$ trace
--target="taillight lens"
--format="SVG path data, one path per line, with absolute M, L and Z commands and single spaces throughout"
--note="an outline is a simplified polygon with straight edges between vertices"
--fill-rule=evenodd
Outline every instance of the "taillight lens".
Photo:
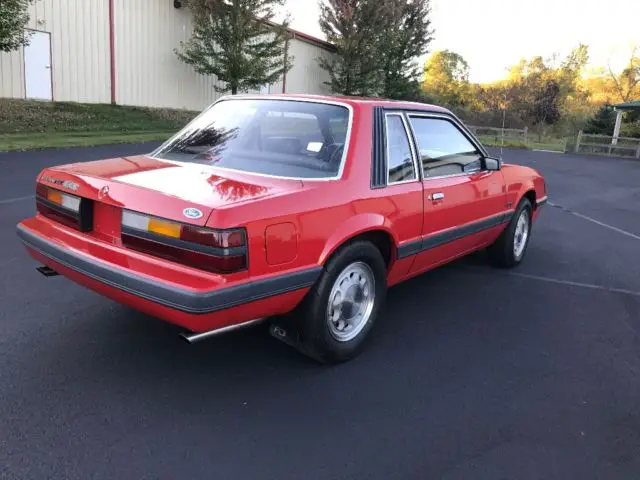
M 36 191 L 36 207 L 39 213 L 58 222 L 78 230 L 85 231 L 91 231 L 93 224 L 93 213 L 92 204 L 90 200 L 66 193 L 46 186 L 41 184 L 37 184 Z
M 142 214 L 127 210 L 123 210 L 122 217 L 122 240 L 124 245 L 130 248 L 200 269 L 216 273 L 231 273 L 247 269 L 247 255 L 246 234 L 244 229 L 222 230 L 217 230 L 188 225 Z

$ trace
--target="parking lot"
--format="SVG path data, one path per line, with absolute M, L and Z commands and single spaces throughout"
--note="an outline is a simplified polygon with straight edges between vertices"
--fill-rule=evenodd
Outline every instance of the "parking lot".
M 501 479 L 638 478 L 640 461 L 640 162 L 519 150 L 505 152 L 504 160 L 534 166 L 546 176 L 550 200 L 535 227 L 527 257 L 517 271 L 494 270 L 480 253 L 391 289 L 386 310 L 362 356 L 339 367 L 320 367 L 270 337 L 262 326 L 190 346 L 178 338 L 179 329 L 102 298 L 60 277 L 45 280 L 17 241 L 15 223 L 34 213 L 34 177 L 43 166 L 149 151 L 149 145 L 0 155 L 0 422 L 0 477 L 7 478 L 374 479 Z

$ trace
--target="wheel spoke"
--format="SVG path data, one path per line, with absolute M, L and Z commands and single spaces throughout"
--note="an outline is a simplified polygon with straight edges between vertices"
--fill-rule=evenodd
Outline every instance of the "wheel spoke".
M 342 296 L 340 292 L 337 292 L 335 296 L 334 294 L 334 298 L 332 304 L 333 307 L 337 307 L 337 306 L 341 305 L 342 301 Z

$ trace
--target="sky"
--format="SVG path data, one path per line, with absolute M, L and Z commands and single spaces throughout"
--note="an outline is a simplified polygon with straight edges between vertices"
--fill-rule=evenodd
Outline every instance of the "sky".
M 590 46 L 591 66 L 610 66 L 615 70 L 621 70 L 628 60 L 633 44 L 637 45 L 640 54 L 640 0 L 432 0 L 432 22 L 435 32 L 430 51 L 448 49 L 462 55 L 470 65 L 471 80 L 475 82 L 487 82 L 505 77 L 508 66 L 516 64 L 523 57 L 528 58 L 539 55 L 546 58 L 556 54 L 564 56 L 581 42 Z M 316 0 L 287 0 L 287 7 L 292 16 L 292 28 L 322 38 L 318 23 L 319 8 Z M 623 22 L 630 25 L 633 18 L 637 26 L 619 27 Z

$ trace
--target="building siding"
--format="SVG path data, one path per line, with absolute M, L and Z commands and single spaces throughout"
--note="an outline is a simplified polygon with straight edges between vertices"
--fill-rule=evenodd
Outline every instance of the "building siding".
M 108 17 L 108 3 L 104 0 L 36 0 L 29 8 L 30 18 L 27 29 L 51 33 L 51 61 L 53 80 L 53 98 L 57 101 L 108 102 L 110 97 L 108 22 L 103 21 Z M 24 87 L 24 51 L 22 48 L 13 52 L 0 54 L 0 97 L 24 98 L 26 93 Z
M 0 52 L 0 96 L 11 98 L 24 98 L 25 93 L 24 85 L 23 62 L 23 52 L 21 48 L 19 51 L 8 53 Z
M 172 1 L 154 0 L 115 0 L 116 92 L 117 103 L 125 105 L 140 105 L 154 107 L 167 107 L 200 110 L 217 98 L 214 88 L 215 78 L 199 75 L 189 66 L 180 61 L 173 50 L 191 37 L 192 25 L 190 12 L 186 9 L 174 9 Z
M 326 49 L 295 38 L 290 43 L 289 51 L 293 58 L 293 68 L 287 73 L 286 90 L 287 93 L 298 94 L 330 94 L 330 89 L 323 83 L 329 80 L 329 74 L 318 65 L 318 58 L 322 57 L 326 58 L 330 58 L 333 54 Z

